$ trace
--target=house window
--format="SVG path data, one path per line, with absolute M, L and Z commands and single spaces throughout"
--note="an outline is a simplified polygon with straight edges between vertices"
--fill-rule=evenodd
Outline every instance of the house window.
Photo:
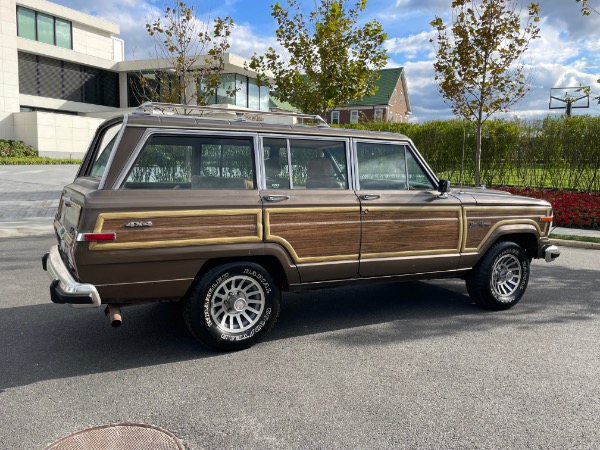
M 57 46 L 63 48 L 72 49 L 72 27 L 71 22 L 26 8 L 19 6 L 17 8 L 17 36 Z
M 374 119 L 376 122 L 380 122 L 383 121 L 383 110 L 381 109 L 375 109 L 374 114 Z
M 350 123 L 358 123 L 358 110 L 351 110 L 350 113 Z
M 339 111 L 332 111 L 331 116 L 331 123 L 334 124 L 338 124 L 340 123 L 339 118 Z

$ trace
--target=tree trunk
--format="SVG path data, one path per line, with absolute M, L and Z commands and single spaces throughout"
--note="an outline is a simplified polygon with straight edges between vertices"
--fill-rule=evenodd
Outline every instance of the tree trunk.
M 480 188 L 481 184 L 481 165 L 482 143 L 482 123 L 478 120 L 477 126 L 476 143 L 475 166 L 474 176 L 475 178 L 475 186 Z

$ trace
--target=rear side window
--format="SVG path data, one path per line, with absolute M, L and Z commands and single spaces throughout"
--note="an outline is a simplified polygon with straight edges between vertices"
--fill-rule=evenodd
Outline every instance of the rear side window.
M 255 173 L 253 153 L 253 142 L 251 138 L 236 138 L 181 136 L 157 136 L 152 137 L 144 146 L 125 180 L 124 188 L 129 189 L 255 189 Z
M 94 177 L 102 177 L 106 169 L 107 164 L 114 149 L 114 145 L 122 125 L 123 124 L 119 122 L 103 130 L 98 145 L 95 150 L 94 159 L 88 175 Z

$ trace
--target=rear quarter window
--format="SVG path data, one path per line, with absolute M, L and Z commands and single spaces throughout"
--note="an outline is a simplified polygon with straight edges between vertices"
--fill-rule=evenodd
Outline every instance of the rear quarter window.
M 199 136 L 166 136 L 156 135 L 151 137 L 141 150 L 124 183 L 123 188 L 128 189 L 255 189 L 254 151 L 252 138 L 238 138 Z
M 102 177 L 106 169 L 109 160 L 114 149 L 118 134 L 121 129 L 123 124 L 119 122 L 102 130 L 97 146 L 94 149 L 94 153 L 92 156 L 92 162 L 85 176 L 98 177 Z

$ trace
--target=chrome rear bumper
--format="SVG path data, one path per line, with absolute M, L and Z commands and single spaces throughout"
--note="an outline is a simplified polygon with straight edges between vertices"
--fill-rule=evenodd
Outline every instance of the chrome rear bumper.
M 54 246 L 42 259 L 43 268 L 47 271 L 48 275 L 52 281 L 50 288 L 51 294 L 51 300 L 56 303 L 63 303 L 76 308 L 88 308 L 101 306 L 101 298 L 95 286 L 91 284 L 77 282 L 72 276 L 61 258 L 58 246 Z

